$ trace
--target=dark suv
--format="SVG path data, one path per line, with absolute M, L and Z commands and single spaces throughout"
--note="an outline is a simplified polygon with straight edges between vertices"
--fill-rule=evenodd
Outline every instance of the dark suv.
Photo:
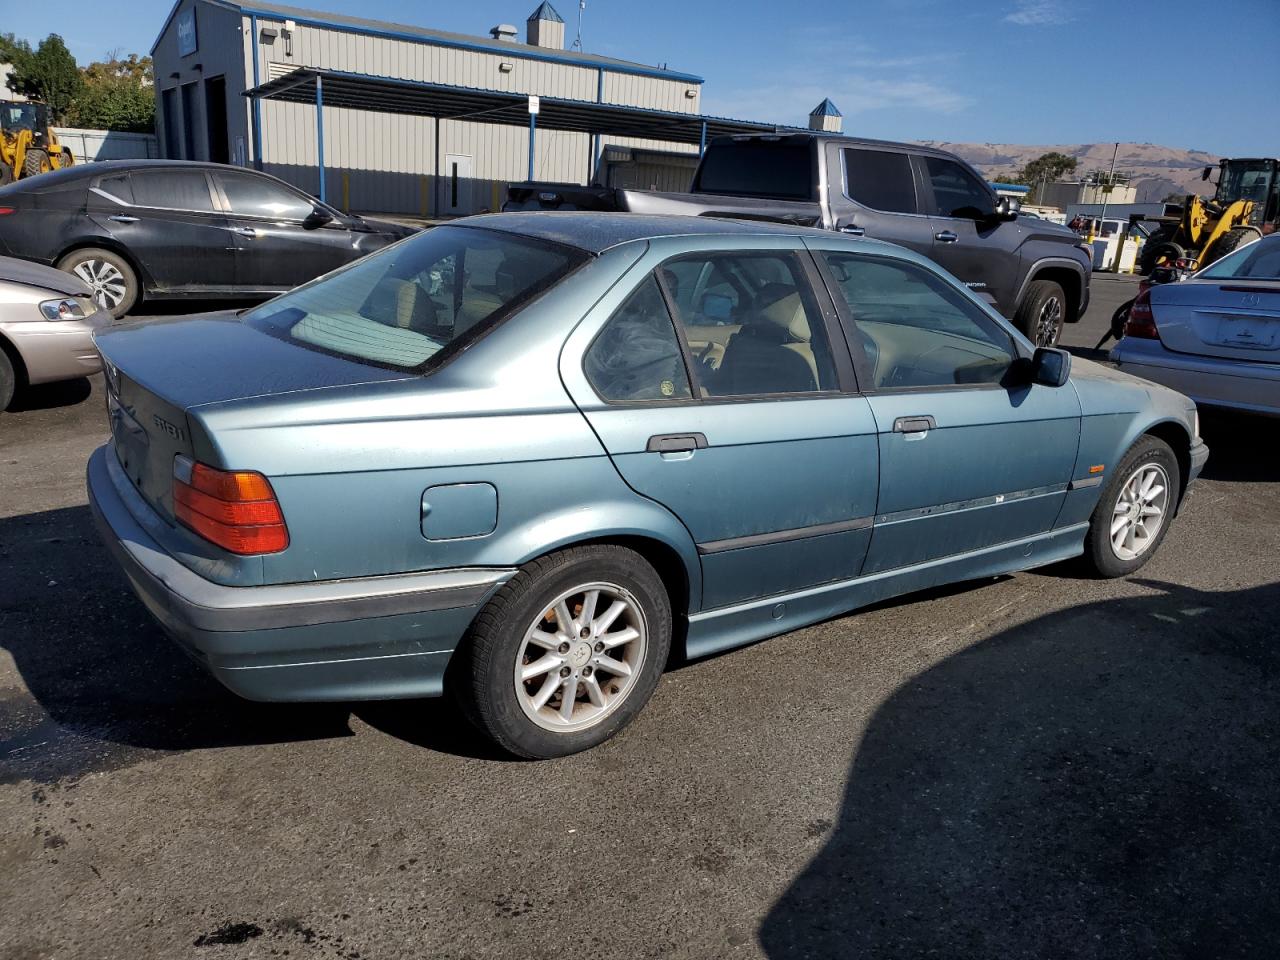
M 973 168 L 953 154 L 924 146 L 809 133 L 720 137 L 709 143 L 687 194 L 533 183 L 513 185 L 505 209 L 604 209 L 772 220 L 820 227 L 897 243 L 930 257 L 979 294 L 989 299 L 1039 347 L 1056 344 L 1064 322 L 1078 321 L 1088 305 L 1091 256 L 1074 232 L 1045 220 L 1018 216 L 1017 203 L 998 196 Z
M 0 253 L 51 265 L 82 277 L 113 316 L 123 316 L 143 297 L 160 299 L 185 296 L 251 298 L 272 296 L 345 264 L 413 232 L 411 228 L 344 214 L 274 177 L 250 169 L 216 164 L 175 161 L 108 161 L 51 172 L 0 188 Z

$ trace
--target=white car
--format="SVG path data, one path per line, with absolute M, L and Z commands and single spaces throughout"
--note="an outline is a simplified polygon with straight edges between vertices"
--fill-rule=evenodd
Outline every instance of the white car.
M 10 258 L 0 258 L 0 412 L 9 406 L 17 390 L 26 386 L 87 376 L 101 370 L 100 357 L 92 341 L 93 332 L 111 321 L 109 314 L 94 301 L 90 288 L 79 278 L 49 267 Z

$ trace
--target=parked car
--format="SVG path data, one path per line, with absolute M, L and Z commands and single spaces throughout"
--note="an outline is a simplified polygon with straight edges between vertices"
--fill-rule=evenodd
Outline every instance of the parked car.
M 1018 217 L 1019 202 L 1002 197 L 967 163 L 950 152 L 918 145 L 818 134 L 799 133 L 780 135 L 725 136 L 709 142 L 686 194 L 525 182 L 510 186 L 504 210 L 582 210 L 731 217 L 813 226 L 897 243 L 932 259 L 992 303 L 1038 346 L 1056 345 L 1064 324 L 1078 321 L 1088 306 L 1093 253 L 1071 229 L 1049 221 Z
M 61 170 L 0 187 L 0 253 L 54 266 L 83 278 L 114 317 L 124 316 L 143 298 L 201 297 L 265 298 L 301 284 L 412 233 L 410 227 L 344 214 L 274 177 L 249 169 L 206 163 L 132 160 L 103 162 Z
M 103 332 L 112 438 L 88 463 L 89 498 L 102 536 L 149 610 L 227 687 L 254 700 L 313 700 L 436 696 L 449 687 L 482 729 L 513 754 L 545 758 L 584 749 L 611 737 L 643 707 L 671 653 L 695 658 L 781 633 L 914 589 L 1034 567 L 1082 554 L 1102 576 L 1130 574 L 1150 558 L 1207 455 L 1191 401 L 1177 393 L 1032 344 L 929 259 L 891 245 L 815 230 L 690 218 L 520 213 L 473 218 L 437 228 L 247 312 Z
M 101 370 L 99 354 L 92 341 L 93 332 L 110 322 L 110 317 L 94 302 L 91 290 L 79 279 L 51 268 L 0 256 L 0 412 L 8 407 L 19 389 L 31 385 L 85 377 Z
M 1112 351 L 1111 358 L 1124 371 L 1180 390 L 1204 405 L 1280 416 L 1280 233 L 1244 246 L 1180 282 L 1148 286 L 1131 304 L 1122 337 Z

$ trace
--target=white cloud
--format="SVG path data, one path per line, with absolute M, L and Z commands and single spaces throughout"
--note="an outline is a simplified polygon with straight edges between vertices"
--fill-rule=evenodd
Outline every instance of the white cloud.
M 1007 22 L 1022 26 L 1043 26 L 1063 24 L 1076 19 L 1063 0 L 1017 0 L 1015 7 L 1003 19 Z
M 810 71 L 804 78 L 779 76 L 769 86 L 736 91 L 731 97 L 704 97 L 704 110 L 714 115 L 769 121 L 785 125 L 803 126 L 807 123 L 808 113 L 826 97 L 830 98 L 846 118 L 878 110 L 916 109 L 945 114 L 957 113 L 972 105 L 972 98 L 918 77 L 886 78 L 869 74 L 847 74 L 816 82 Z

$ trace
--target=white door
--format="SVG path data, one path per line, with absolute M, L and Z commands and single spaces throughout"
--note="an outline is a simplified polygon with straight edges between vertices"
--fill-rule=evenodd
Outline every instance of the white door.
M 447 214 L 466 215 L 473 212 L 472 156 L 451 154 L 445 156 L 442 174 L 443 185 L 442 212 Z

